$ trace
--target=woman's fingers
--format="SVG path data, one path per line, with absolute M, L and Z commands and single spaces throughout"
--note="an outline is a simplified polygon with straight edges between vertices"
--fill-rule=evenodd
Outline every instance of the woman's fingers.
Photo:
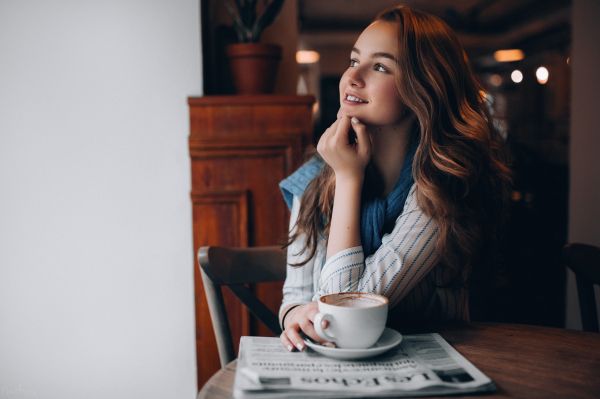
M 323 344 L 327 342 L 317 334 L 311 321 L 306 319 L 302 323 L 288 327 L 280 336 L 281 343 L 288 349 L 286 350 L 291 351 L 295 348 L 301 351 L 305 349 L 304 335 L 308 337 L 315 342 Z M 324 321 L 322 324 L 323 328 L 327 328 L 328 323 Z
M 335 134 L 340 119 L 336 119 L 330 127 L 326 129 L 324 133 L 321 136 L 317 145 L 317 152 L 323 156 L 327 148 L 331 147 L 332 138 Z
M 300 329 L 298 327 L 298 329 L 291 327 L 293 328 L 290 328 L 286 329 L 284 333 L 287 334 L 287 337 L 292 345 L 300 351 L 301 351 L 305 349 L 305 345 L 304 340 L 300 333 Z
M 357 151 L 360 157 L 368 159 L 370 158 L 371 148 L 371 137 L 367 130 L 365 125 L 359 121 L 356 117 L 352 117 L 351 120 L 352 126 L 356 134 Z
M 280 336 L 281 343 L 291 352 L 295 348 L 301 351 L 305 349 L 304 337 L 308 337 L 316 342 L 325 343 L 326 341 L 319 337 L 314 328 L 313 322 L 316 314 L 318 313 L 318 307 L 315 301 L 301 306 L 300 306 L 293 310 L 288 316 L 290 322 L 286 322 L 287 327 Z M 325 322 L 321 325 L 325 328 L 328 326 Z
M 350 119 L 348 116 L 344 116 L 337 120 L 338 121 L 335 133 L 335 136 L 337 140 L 344 140 L 346 141 L 342 143 L 344 144 L 348 144 L 349 143 L 348 136 L 351 129 L 351 126 Z
M 314 316 L 316 312 L 315 313 L 311 315 L 308 319 L 302 320 L 304 321 L 300 323 L 300 327 L 303 333 L 311 339 L 316 342 L 322 343 L 327 341 L 318 335 L 314 327 Z
M 317 146 L 317 150 L 326 161 L 330 159 L 331 153 L 346 149 L 349 145 L 350 123 L 350 117 L 343 115 L 335 121 L 324 133 L 321 137 Z
M 370 159 L 371 149 L 370 138 L 365 126 L 357 119 L 345 114 L 338 118 L 324 133 L 317 146 L 317 150 L 323 159 L 334 171 L 337 176 L 343 176 L 355 179 L 362 179 L 364 170 Z
M 284 347 L 289 351 L 293 351 L 295 346 L 294 343 L 291 342 L 287 335 L 285 331 L 280 335 L 280 339 Z

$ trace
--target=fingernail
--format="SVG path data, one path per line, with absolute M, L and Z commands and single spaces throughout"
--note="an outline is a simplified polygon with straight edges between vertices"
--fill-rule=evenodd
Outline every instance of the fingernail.
M 293 351 L 293 346 L 292 345 L 288 345 L 287 347 L 288 351 L 291 351 L 289 352 Z
M 305 348 L 304 347 L 301 343 L 297 343 L 299 344 L 296 344 L 296 348 L 297 347 L 299 351 L 301 351 Z
M 359 121 L 356 117 L 352 117 L 351 119 L 351 123 L 355 124 L 359 123 Z

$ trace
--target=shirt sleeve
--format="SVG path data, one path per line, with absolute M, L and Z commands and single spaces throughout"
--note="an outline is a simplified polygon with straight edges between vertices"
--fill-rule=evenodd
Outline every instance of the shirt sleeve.
M 438 260 L 438 256 L 435 243 L 439 234 L 437 224 L 418 207 L 415 192 L 415 185 L 413 185 L 406 201 L 403 211 L 397 220 L 393 231 L 383 237 L 382 244 L 374 253 L 365 259 L 362 246 L 345 249 L 335 254 L 329 258 L 323 267 L 320 278 L 318 295 L 336 292 L 346 292 L 351 291 L 372 292 L 384 295 L 389 298 L 391 307 L 396 305 L 421 279 L 429 273 Z
M 284 313 L 292 305 L 311 302 L 314 291 L 313 282 L 313 272 L 315 261 L 314 257 L 305 264 L 301 266 L 290 266 L 305 260 L 307 254 L 301 252 L 305 245 L 307 238 L 303 235 L 288 246 L 287 253 L 287 262 L 286 277 L 283 288 L 283 298 L 281 306 L 279 310 L 279 317 L 280 323 Z M 291 211 L 289 232 L 292 233 L 298 218 L 300 203 L 300 199 L 294 196 Z

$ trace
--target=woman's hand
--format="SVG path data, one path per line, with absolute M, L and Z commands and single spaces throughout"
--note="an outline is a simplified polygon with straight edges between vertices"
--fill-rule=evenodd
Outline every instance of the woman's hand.
M 372 147 L 371 138 L 364 125 L 357 118 L 341 113 L 339 118 L 324 132 L 319 141 L 317 147 L 317 151 L 325 161 L 334 171 L 337 178 L 348 178 L 353 179 L 360 178 L 362 182 L 365 168 L 370 160 Z
M 283 345 L 291 352 L 295 347 L 300 351 L 304 350 L 305 346 L 304 339 L 301 334 L 303 333 L 315 342 L 323 343 L 327 342 L 317 335 L 313 325 L 314 316 L 318 313 L 318 306 L 316 301 L 301 305 L 291 309 L 285 318 L 285 328 L 280 337 Z M 327 328 L 327 323 L 323 322 L 323 328 Z

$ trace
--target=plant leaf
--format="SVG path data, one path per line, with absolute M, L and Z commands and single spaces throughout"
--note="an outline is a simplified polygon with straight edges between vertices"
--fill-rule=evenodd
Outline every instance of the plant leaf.
M 225 0 L 224 3 L 229 14 L 232 20 L 232 26 L 234 29 L 239 43 L 240 42 L 255 42 L 252 30 L 256 17 L 256 0 Z
M 247 29 L 251 29 L 251 28 L 255 22 L 256 18 L 256 0 L 237 0 L 241 2 L 241 17 L 243 22 Z
M 239 42 L 246 42 L 245 38 L 247 35 L 247 28 L 245 28 L 243 23 L 240 18 L 239 9 L 239 2 L 240 1 L 236 0 L 236 6 L 234 7 L 232 0 L 225 0 L 224 4 L 225 4 L 227 10 L 232 19 L 233 24 L 232 24 Z
M 232 19 L 233 25 L 239 42 L 258 42 L 264 29 L 273 23 L 280 11 L 285 0 L 263 0 L 260 14 L 257 18 L 258 11 L 257 6 L 258 0 L 225 0 L 224 2 L 228 12 Z
M 258 18 L 254 24 L 252 28 L 252 34 L 255 38 L 255 42 L 259 40 L 261 35 L 265 28 L 272 24 L 280 12 L 285 0 L 272 0 L 266 5 L 262 14 Z

